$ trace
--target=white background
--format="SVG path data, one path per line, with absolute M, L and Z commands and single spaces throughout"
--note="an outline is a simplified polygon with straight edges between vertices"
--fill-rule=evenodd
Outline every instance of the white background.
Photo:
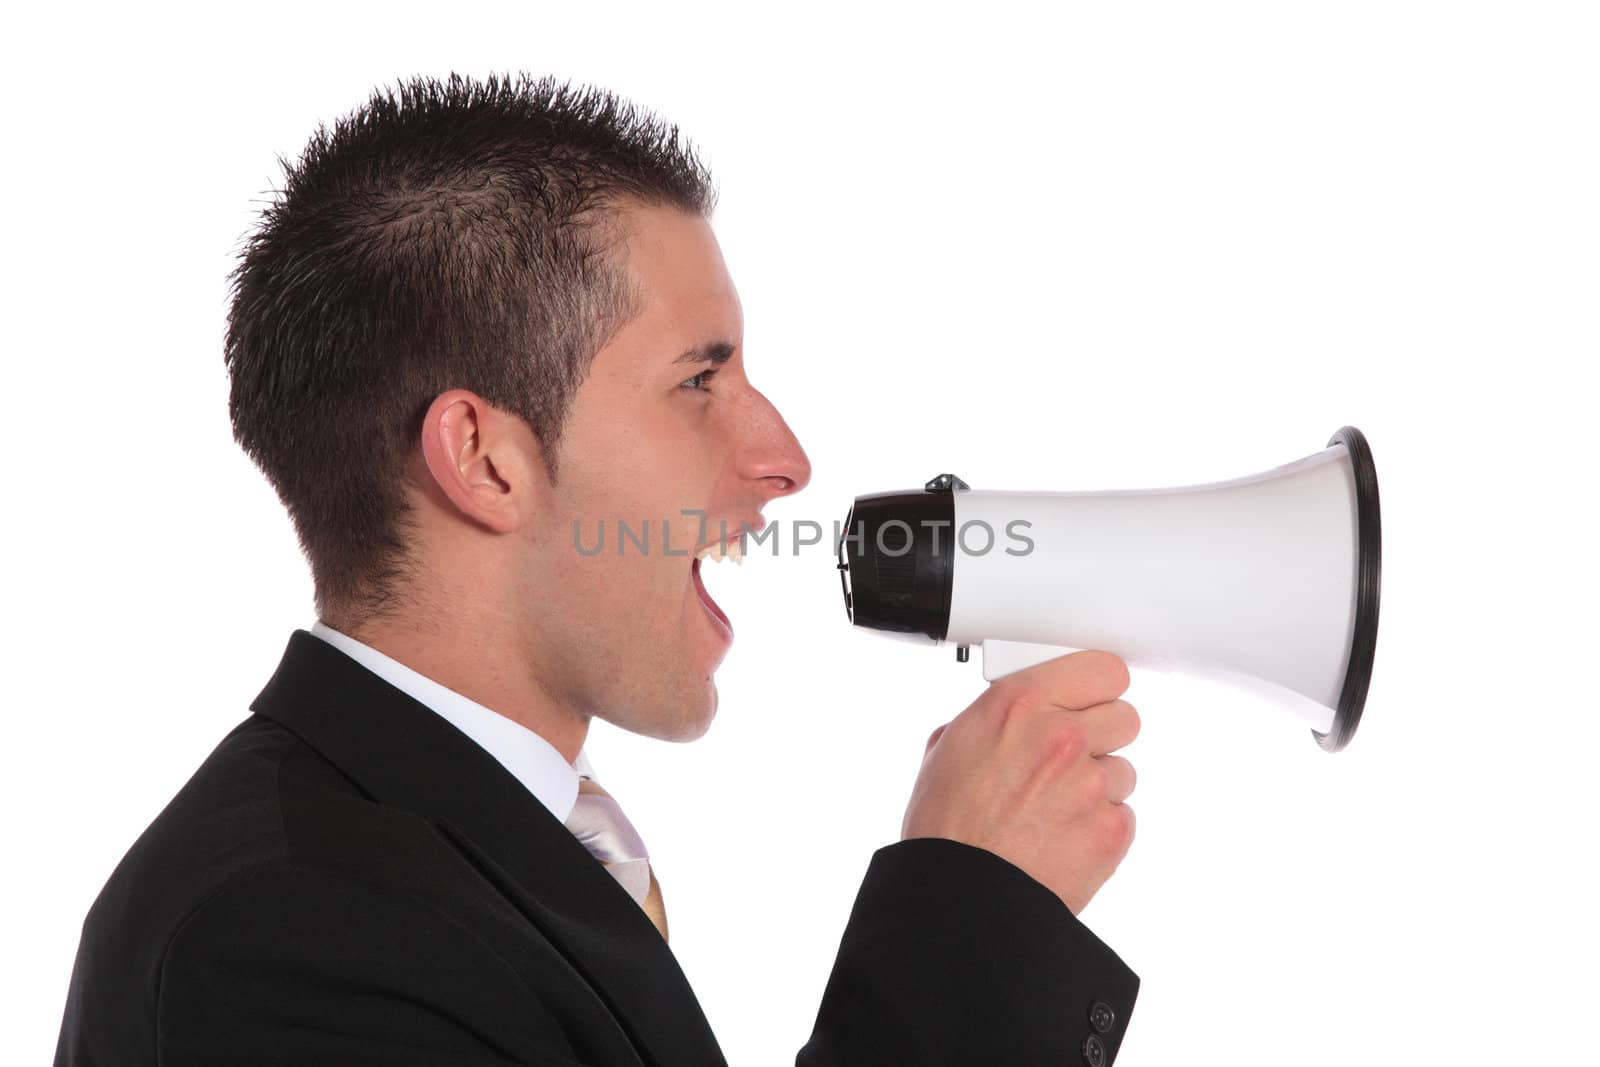
M 1119 1064 L 1594 1063 L 1597 932 L 1595 622 L 1595 388 L 1600 241 L 1597 31 L 1586 4 L 1078 4 L 1052 14 L 998 4 L 890 9 L 440 4 L 62 7 L 9 16 L 4 46 L 4 665 L 5 1063 L 50 1058 L 82 916 L 119 857 L 247 707 L 294 629 L 312 622 L 309 578 L 275 496 L 230 441 L 220 343 L 232 252 L 309 131 L 402 75 L 525 69 L 607 85 L 668 116 L 702 149 L 723 190 L 716 225 L 745 306 L 750 374 L 787 415 L 816 467 L 811 489 L 768 510 L 773 521 L 839 519 L 856 493 L 913 486 L 946 469 L 983 488 L 1084 489 L 1191 484 L 1256 472 L 1316 451 L 1346 422 L 1366 431 L 1378 463 L 1385 521 L 1382 629 L 1366 718 L 1352 747 L 1331 757 L 1273 707 L 1214 683 L 1136 671 L 1139 840 L 1082 918 L 1141 975 L 1143 987 Z M 849 628 L 824 551 L 707 572 L 740 637 L 720 676 L 722 711 L 709 736 L 678 747 L 595 728 L 592 758 L 650 843 L 672 918 L 673 945 L 734 1065 L 786 1064 L 805 1039 L 858 883 L 873 850 L 895 840 L 926 735 L 981 690 L 979 665 Z

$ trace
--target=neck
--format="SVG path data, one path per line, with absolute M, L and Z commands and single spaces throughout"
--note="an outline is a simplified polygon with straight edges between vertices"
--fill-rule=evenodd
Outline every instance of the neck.
M 321 618 L 324 624 L 371 647 L 436 682 L 542 736 L 572 765 L 586 741 L 588 719 L 557 701 L 531 669 L 526 654 L 504 629 L 445 619 L 433 614 L 425 627 L 404 619 L 351 620 L 334 613 Z M 461 635 L 470 635 L 471 641 L 461 640 Z

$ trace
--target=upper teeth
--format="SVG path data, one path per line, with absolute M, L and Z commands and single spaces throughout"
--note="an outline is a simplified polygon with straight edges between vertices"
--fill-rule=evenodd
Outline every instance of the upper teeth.
M 708 559 L 719 562 L 724 559 L 730 559 L 737 564 L 742 564 L 742 557 L 743 551 L 741 538 L 735 538 L 727 541 L 715 542 L 704 547 L 696 553 L 696 558 L 704 560 Z

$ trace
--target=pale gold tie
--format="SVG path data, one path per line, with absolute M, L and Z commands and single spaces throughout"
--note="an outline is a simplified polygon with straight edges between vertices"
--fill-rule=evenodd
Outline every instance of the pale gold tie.
M 668 934 L 663 899 L 659 885 L 637 833 L 610 794 L 590 778 L 579 777 L 579 796 L 567 825 L 579 840 L 633 897 L 666 941 Z M 643 880 L 638 877 L 641 866 L 648 879 L 648 888 L 641 894 L 637 891 L 643 887 Z

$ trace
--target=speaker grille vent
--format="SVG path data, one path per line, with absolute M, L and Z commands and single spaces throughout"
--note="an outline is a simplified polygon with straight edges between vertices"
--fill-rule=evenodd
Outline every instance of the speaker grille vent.
M 915 553 L 910 550 L 910 537 L 908 532 L 899 525 L 888 525 L 878 531 L 879 547 L 883 550 L 873 555 L 881 595 L 888 597 L 905 597 L 911 594 L 915 581 Z

